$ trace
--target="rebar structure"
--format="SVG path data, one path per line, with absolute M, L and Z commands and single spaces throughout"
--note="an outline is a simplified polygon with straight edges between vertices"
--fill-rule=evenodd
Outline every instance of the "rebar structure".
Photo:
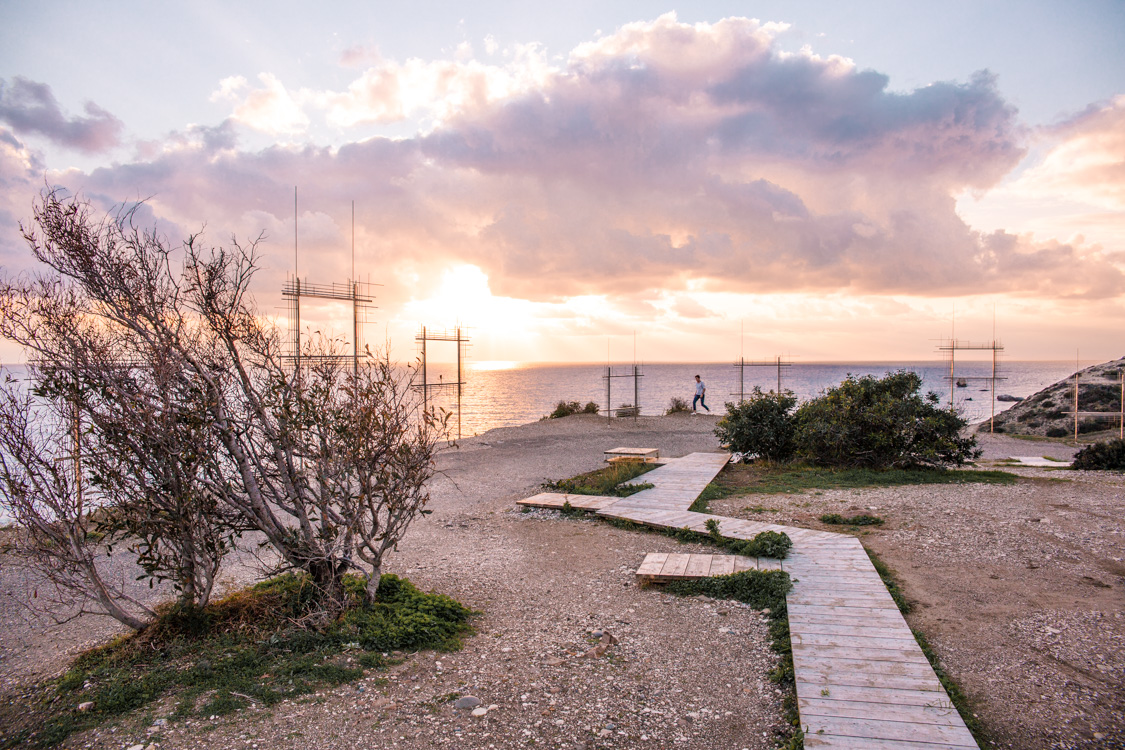
M 611 366 L 607 364 L 603 378 L 606 384 L 606 409 L 607 419 L 611 420 L 614 416 L 614 410 L 612 406 L 612 382 L 614 378 L 632 378 L 634 386 L 634 400 L 631 407 L 621 407 L 618 411 L 618 417 L 630 416 L 630 412 L 636 422 L 640 412 L 639 395 L 639 380 L 643 375 L 639 365 L 634 364 L 630 373 L 614 373 Z
M 362 327 L 365 323 L 371 322 L 368 316 L 376 308 L 371 290 L 373 283 L 350 280 L 346 283 L 314 284 L 304 282 L 297 276 L 286 281 L 282 289 L 282 296 L 287 300 L 287 312 L 290 323 L 289 352 L 283 356 L 294 363 L 299 372 L 303 362 L 312 359 L 319 360 L 352 358 L 353 373 L 357 374 L 362 351 L 360 343 Z M 310 298 L 346 302 L 352 305 L 352 354 L 337 354 L 305 355 L 301 347 L 301 299 Z
M 782 377 L 783 369 L 792 366 L 792 362 L 784 360 L 779 354 L 773 360 L 753 361 L 747 361 L 741 356 L 738 361 L 733 364 L 733 366 L 739 368 L 739 390 L 738 394 L 740 402 L 745 400 L 745 369 L 748 367 L 767 367 L 776 368 L 776 393 L 780 395 L 782 391 Z
M 990 415 L 990 434 L 994 428 L 996 396 L 996 382 L 1007 379 L 999 374 L 999 356 L 1004 350 L 1003 346 L 996 338 L 989 342 L 979 343 L 952 338 L 947 340 L 942 340 L 937 349 L 949 360 L 949 373 L 946 377 L 950 385 L 949 408 L 954 409 L 954 395 L 956 387 L 964 387 L 970 381 L 986 381 L 990 383 L 990 396 L 991 400 Z M 975 376 L 958 374 L 956 368 L 956 357 L 958 351 L 982 351 L 991 352 L 991 374 Z
M 420 347 L 421 382 L 415 383 L 413 387 L 422 391 L 423 406 L 427 408 L 431 393 L 452 392 L 456 394 L 457 409 L 458 439 L 462 437 L 462 399 L 465 383 L 464 376 L 470 339 L 459 325 L 452 330 L 430 330 L 424 325 L 414 339 Z M 439 381 L 433 382 L 428 379 L 428 342 L 451 342 L 456 344 L 456 382 L 445 381 L 439 374 Z

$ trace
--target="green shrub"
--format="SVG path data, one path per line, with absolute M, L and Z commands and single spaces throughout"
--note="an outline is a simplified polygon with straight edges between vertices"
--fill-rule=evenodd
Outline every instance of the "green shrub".
M 718 520 L 710 518 L 705 524 L 709 536 L 713 542 L 735 554 L 751 557 L 766 557 L 782 560 L 786 558 L 792 546 L 792 541 L 786 534 L 772 531 L 762 531 L 749 541 L 721 536 Z
M 953 411 L 940 408 L 937 394 L 920 395 L 921 377 L 910 371 L 896 371 L 881 378 L 848 376 L 840 385 L 805 403 L 796 412 L 798 452 L 807 460 L 825 466 L 887 468 L 960 465 L 981 455 L 974 437 L 961 438 L 960 431 L 967 423 Z
M 665 415 L 669 415 L 677 413 L 682 413 L 689 412 L 690 408 L 686 400 L 680 397 L 672 397 L 669 403 L 669 408 L 665 411 Z
M 575 414 L 598 414 L 600 409 L 599 405 L 595 402 L 589 401 L 584 407 L 579 401 L 571 401 L 569 402 L 560 400 L 553 411 L 542 419 L 554 419 L 566 417 Z
M 727 414 L 719 420 L 714 432 L 721 443 L 729 445 L 732 451 L 758 456 L 767 460 L 781 462 L 791 460 L 794 456 L 796 429 L 793 413 L 797 401 L 792 392 L 776 393 L 764 393 L 756 385 L 749 397 L 737 404 L 726 403 Z
M 1071 468 L 1087 470 L 1125 470 L 1125 440 L 1115 439 L 1102 443 L 1096 443 L 1085 447 L 1076 454 Z
M 831 525 L 849 525 L 853 526 L 874 525 L 882 525 L 885 521 L 879 517 L 864 514 L 849 517 L 845 517 L 838 514 L 823 514 L 818 519 L 823 523 Z
M 1059 427 L 1051 427 L 1046 432 L 1046 437 L 1054 438 L 1067 437 L 1071 432 L 1065 428 Z

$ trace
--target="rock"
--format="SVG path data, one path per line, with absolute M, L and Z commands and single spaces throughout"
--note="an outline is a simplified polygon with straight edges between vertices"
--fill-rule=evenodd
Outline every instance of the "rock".
M 478 697 L 467 695 L 457 699 L 454 705 L 455 708 L 462 709 L 474 709 L 480 706 L 482 702 Z
M 483 706 L 479 706 L 471 711 L 471 715 L 475 717 L 482 717 L 486 715 L 489 711 L 489 709 Z
M 1002 394 L 996 397 L 997 401 L 1008 402 L 1019 402 L 1023 400 L 1022 398 L 1007 394 Z
M 607 631 L 598 636 L 601 644 L 607 646 L 618 643 L 618 639 L 609 632 Z
M 90 710 L 94 707 L 94 701 L 87 701 L 79 704 L 76 708 L 81 712 L 86 712 Z
M 604 634 L 605 633 L 601 630 L 596 630 L 591 633 L 592 637 L 596 639 L 600 639 Z
M 545 660 L 544 665 L 553 667 L 560 666 L 565 663 L 564 659 L 556 657 L 552 657 Z
M 140 744 L 136 744 L 131 746 L 126 750 L 144 750 L 144 745 Z

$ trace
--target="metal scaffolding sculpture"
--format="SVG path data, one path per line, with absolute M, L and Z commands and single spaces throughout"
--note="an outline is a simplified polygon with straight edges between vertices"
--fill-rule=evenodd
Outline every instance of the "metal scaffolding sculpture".
M 462 402 L 463 390 L 466 383 L 464 379 L 465 366 L 470 338 L 463 334 L 463 330 L 459 325 L 451 331 L 447 330 L 435 331 L 423 326 L 415 337 L 420 347 L 421 382 L 415 383 L 413 387 L 422 391 L 424 408 L 428 406 L 431 393 L 452 392 L 456 394 L 457 409 L 458 439 L 462 437 Z M 430 381 L 428 371 L 428 349 L 426 345 L 430 342 L 452 342 L 456 344 L 456 382 L 445 381 L 440 375 L 437 382 Z

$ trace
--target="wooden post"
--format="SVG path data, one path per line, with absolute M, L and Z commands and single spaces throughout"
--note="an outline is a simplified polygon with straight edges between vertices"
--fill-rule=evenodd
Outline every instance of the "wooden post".
M 427 367 L 427 359 L 426 328 L 424 325 L 422 328 L 422 377 L 423 407 L 424 409 L 428 407 L 428 390 Z

